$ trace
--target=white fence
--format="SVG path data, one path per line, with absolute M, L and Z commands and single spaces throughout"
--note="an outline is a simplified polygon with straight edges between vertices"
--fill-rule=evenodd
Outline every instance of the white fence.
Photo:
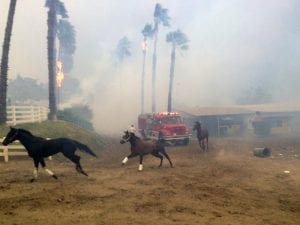
M 0 145 L 0 156 L 4 157 L 4 161 L 7 162 L 8 162 L 9 158 L 9 156 L 27 156 L 28 154 L 23 145 L 22 145 L 17 141 L 14 142 L 14 143 L 7 146 Z M 4 139 L 3 137 L 0 141 L 2 144 L 2 142 Z
M 41 122 L 47 120 L 48 114 L 48 109 L 47 107 L 39 106 L 28 106 L 14 105 L 10 105 L 12 106 L 7 106 L 7 124 L 9 125 L 13 125 L 25 123 L 36 122 Z
M 0 157 L 4 157 L 4 161 L 7 162 L 8 162 L 9 158 L 9 156 L 28 156 L 28 153 L 23 145 L 18 141 L 14 141 L 13 143 L 6 146 L 2 145 L 1 143 L 3 142 L 4 138 L 0 138 Z M 52 158 L 52 156 L 49 156 L 48 159 L 51 160 Z M 48 137 L 47 139 L 49 139 Z

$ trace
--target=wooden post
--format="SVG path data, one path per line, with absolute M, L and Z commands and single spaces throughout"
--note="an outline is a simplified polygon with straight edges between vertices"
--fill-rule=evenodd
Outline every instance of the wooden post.
M 39 105 L 38 110 L 38 122 L 41 122 L 42 121 L 41 114 L 41 107 Z
M 11 110 L 12 114 L 12 122 L 13 126 L 15 126 L 17 122 L 16 119 L 16 110 L 15 106 L 16 105 L 12 106 Z
M 4 161 L 7 162 L 8 162 L 9 158 L 8 157 L 8 147 L 6 146 L 5 145 L 3 151 Z
M 23 145 L 21 145 L 19 141 L 16 141 L 16 143 L 11 145 L 5 146 L 0 145 L 0 157 L 2 157 L 3 155 L 4 161 L 4 162 L 8 162 L 9 160 L 9 156 L 28 156 L 28 153 Z M 52 160 L 52 156 L 50 156 L 49 155 L 48 160 Z M 0 142 L 2 142 L 4 139 L 5 138 L 0 138 Z M 11 151 L 9 154 L 9 149 L 13 149 L 15 151 Z M 51 138 L 47 138 L 48 141 Z M 16 150 L 20 150 L 21 151 L 16 151 Z
M 35 122 L 34 113 L 34 107 L 32 104 L 30 107 L 31 120 L 30 118 L 31 122 Z

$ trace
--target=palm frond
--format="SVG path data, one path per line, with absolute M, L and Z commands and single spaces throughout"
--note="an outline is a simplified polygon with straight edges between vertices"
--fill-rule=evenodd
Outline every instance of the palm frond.
M 119 40 L 115 51 L 115 55 L 119 62 L 123 62 L 123 60 L 127 57 L 131 56 L 131 41 L 130 43 L 129 39 L 125 36 Z
M 169 43 L 171 43 L 179 47 L 183 50 L 187 50 L 188 49 L 188 45 L 187 44 L 189 41 L 186 35 L 182 31 L 178 29 L 178 30 L 171 32 L 168 33 L 166 37 L 166 41 Z
M 45 8 L 46 7 L 50 9 L 51 8 L 51 4 L 54 4 L 56 13 L 56 15 L 60 15 L 63 18 L 68 18 L 68 14 L 63 2 L 62 2 L 59 0 L 46 0 L 45 4 Z
M 170 21 L 171 19 L 169 15 L 168 14 L 168 9 L 162 7 L 161 4 L 157 3 L 155 6 L 154 15 L 155 20 L 159 21 L 158 22 L 158 23 L 162 23 L 165 26 L 170 26 Z
M 146 37 L 152 38 L 154 33 L 154 28 L 153 30 L 152 24 L 147 23 L 142 31 L 143 36 Z
M 57 36 L 61 46 L 65 51 L 72 55 L 75 51 L 76 50 L 76 46 L 75 42 L 76 42 L 75 38 L 75 34 L 76 34 L 73 26 L 69 21 L 64 19 L 60 19 L 57 26 Z

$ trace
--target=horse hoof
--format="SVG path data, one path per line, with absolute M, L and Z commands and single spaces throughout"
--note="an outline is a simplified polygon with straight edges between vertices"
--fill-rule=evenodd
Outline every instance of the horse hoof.
M 144 165 L 140 164 L 138 170 L 139 172 L 143 170 L 143 166 Z
M 33 178 L 29 180 L 31 181 L 30 182 L 32 183 L 37 179 Z
M 53 175 L 51 176 L 55 179 L 57 179 L 59 178 L 55 175 Z

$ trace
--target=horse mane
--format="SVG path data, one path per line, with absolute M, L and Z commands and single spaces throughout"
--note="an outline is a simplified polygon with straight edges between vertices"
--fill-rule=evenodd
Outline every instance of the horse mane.
M 28 136 L 30 136 L 30 137 L 35 139 L 35 141 L 41 141 L 48 140 L 46 138 L 38 136 L 33 135 L 30 131 L 23 129 L 17 129 L 20 131 L 24 134 Z
M 133 133 L 131 133 L 131 140 L 132 140 L 131 144 L 134 146 L 136 146 L 137 142 L 141 142 L 141 138 L 137 136 Z
M 142 139 L 134 134 L 133 135 L 137 140 L 141 140 Z
M 22 130 L 21 128 L 17 130 L 27 134 L 31 136 L 34 136 L 30 131 L 23 129 Z

